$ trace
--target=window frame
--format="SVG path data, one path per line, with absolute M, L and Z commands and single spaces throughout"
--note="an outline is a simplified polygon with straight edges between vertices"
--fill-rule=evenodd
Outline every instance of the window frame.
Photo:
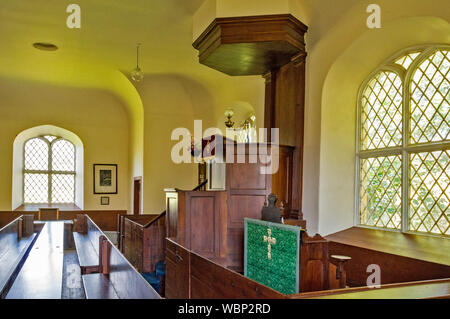
M 61 137 L 55 135 L 49 134 L 44 134 L 27 139 L 23 144 L 23 156 L 22 160 L 23 165 L 22 174 L 22 203 L 25 205 L 68 205 L 75 205 L 76 201 L 76 178 L 77 174 L 76 171 L 77 163 L 76 148 L 74 144 L 70 141 Z M 48 175 L 48 191 L 47 202 L 43 203 L 27 203 L 25 200 L 25 174 L 44 174 Z M 48 166 L 47 170 L 28 170 L 25 168 L 26 154 L 26 147 L 27 143 L 34 139 L 39 139 L 47 143 L 48 149 Z M 52 202 L 52 175 L 74 175 L 74 185 L 73 202 L 61 204 Z M 74 150 L 74 171 L 59 171 L 53 170 L 53 159 L 52 154 L 53 150 L 52 148 L 53 144 L 61 140 L 65 141 L 71 144 Z M 50 141 L 44 136 L 51 136 L 56 138 Z
M 420 45 L 406 48 L 396 53 L 387 59 L 366 77 L 359 88 L 357 97 L 356 136 L 355 187 L 355 198 L 354 225 L 358 227 L 396 232 L 445 238 L 449 238 L 449 235 L 426 232 L 418 232 L 409 230 L 410 186 L 410 176 L 411 170 L 410 159 L 410 155 L 414 153 L 441 151 L 450 150 L 450 141 L 431 142 L 415 144 L 410 144 L 411 133 L 410 126 L 411 102 L 411 86 L 414 74 L 420 65 L 436 52 L 443 50 L 450 50 L 450 45 L 446 44 L 434 44 L 432 45 Z M 361 138 L 362 126 L 361 119 L 363 106 L 362 102 L 365 90 L 370 81 L 381 71 L 393 72 L 398 75 L 402 83 L 403 106 L 402 115 L 402 145 L 398 146 L 379 149 L 374 149 L 362 150 L 362 143 Z M 401 228 L 397 229 L 364 225 L 360 223 L 361 159 L 392 156 L 400 154 L 402 163 L 401 174 Z M 410 65 L 406 71 L 403 66 L 395 63 L 401 57 L 415 52 L 420 52 L 416 58 Z

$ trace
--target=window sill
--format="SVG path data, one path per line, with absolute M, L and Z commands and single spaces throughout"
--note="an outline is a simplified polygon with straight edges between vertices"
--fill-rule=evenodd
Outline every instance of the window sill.
M 386 253 L 445 265 L 450 265 L 450 256 L 447 252 L 450 251 L 450 239 L 443 237 L 425 236 L 425 235 L 405 233 L 391 231 L 379 230 L 362 227 L 353 227 L 340 232 L 326 236 L 327 240 L 338 243 Z
M 14 211 L 18 211 L 18 212 L 22 211 L 27 212 L 35 212 L 39 211 L 39 208 L 57 208 L 61 211 L 72 211 L 81 210 L 79 207 L 74 204 L 24 204 L 15 209 Z

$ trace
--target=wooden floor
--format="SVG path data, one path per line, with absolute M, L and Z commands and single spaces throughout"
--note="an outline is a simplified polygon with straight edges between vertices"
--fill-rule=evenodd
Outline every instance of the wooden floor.
M 86 299 L 78 258 L 77 253 L 75 249 L 64 250 L 63 280 L 62 285 L 62 299 Z

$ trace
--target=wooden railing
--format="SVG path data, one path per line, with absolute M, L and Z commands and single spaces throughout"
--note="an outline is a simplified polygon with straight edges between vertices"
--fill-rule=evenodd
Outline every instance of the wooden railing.
M 166 210 L 158 215 L 132 215 L 118 216 L 118 228 L 119 236 L 118 245 L 120 250 L 140 273 L 145 273 L 154 272 L 156 263 L 165 259 L 166 217 Z M 199 191 L 208 183 L 208 179 L 194 188 L 193 191 Z

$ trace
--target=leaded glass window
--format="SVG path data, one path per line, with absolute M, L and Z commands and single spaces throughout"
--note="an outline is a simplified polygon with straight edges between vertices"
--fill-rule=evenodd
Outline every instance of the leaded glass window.
M 358 194 L 357 217 L 358 225 L 411 232 L 419 232 L 446 236 L 450 235 L 450 189 L 449 185 L 450 171 L 450 94 L 450 55 L 448 46 L 428 46 L 409 50 L 397 55 L 379 68 L 365 81 L 360 90 L 358 118 Z
M 50 204 L 75 203 L 75 148 L 72 143 L 64 139 L 50 135 L 46 135 L 33 138 L 27 141 L 24 146 L 24 164 L 23 195 L 25 204 Z

